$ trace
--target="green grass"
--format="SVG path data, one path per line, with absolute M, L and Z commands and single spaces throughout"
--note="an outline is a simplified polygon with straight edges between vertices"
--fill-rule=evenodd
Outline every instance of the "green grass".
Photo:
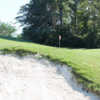
M 10 40 L 0 38 L 0 50 L 4 50 L 16 53 L 16 52 L 21 54 L 21 53 L 25 52 L 36 53 L 39 51 L 40 54 L 46 57 L 48 57 L 52 60 L 61 62 L 66 64 L 71 67 L 72 67 L 74 75 L 75 75 L 79 83 L 82 83 L 85 89 L 89 90 L 98 94 L 100 94 L 100 49 L 75 49 L 61 48 L 57 48 L 46 46 L 41 45 L 32 43 L 25 42 L 21 42 Z

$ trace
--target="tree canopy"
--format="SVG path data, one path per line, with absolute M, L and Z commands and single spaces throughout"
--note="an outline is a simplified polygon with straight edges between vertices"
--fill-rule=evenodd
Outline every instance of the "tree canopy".
M 0 35 L 7 36 L 11 36 L 12 33 L 16 31 L 15 27 L 7 23 L 1 22 L 0 23 Z
M 24 39 L 30 40 L 34 42 L 51 45 L 56 46 L 58 46 L 58 39 L 59 33 L 62 37 L 62 46 L 79 47 L 93 48 L 98 47 L 100 46 L 100 0 L 29 0 L 31 1 L 27 4 L 21 7 L 19 14 L 19 15 L 17 18 L 18 21 L 24 26 L 22 35 Z

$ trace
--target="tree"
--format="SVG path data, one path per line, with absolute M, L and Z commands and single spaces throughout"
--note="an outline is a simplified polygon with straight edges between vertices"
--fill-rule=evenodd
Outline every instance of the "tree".
M 88 0 L 88 4 L 87 9 L 89 15 L 88 20 L 88 34 L 87 39 L 86 43 L 87 41 L 87 45 L 89 48 L 93 48 L 97 47 L 97 43 L 99 30 L 98 29 L 100 25 L 98 22 L 100 19 L 100 12 L 99 14 L 100 6 L 100 1 L 96 0 Z
M 71 20 L 70 27 L 71 32 L 76 38 L 80 38 L 84 43 L 86 45 L 82 46 L 84 47 L 84 46 L 89 48 L 93 47 L 92 48 L 96 47 L 98 34 L 98 28 L 96 28 L 100 26 L 98 22 L 100 19 L 100 12 L 99 14 L 100 6 L 100 1 L 96 0 L 83 0 L 85 1 L 81 0 L 69 0 L 68 3 L 67 3 L 70 9 L 70 16 Z
M 100 1 L 98 0 L 30 0 L 30 2 L 22 7 L 21 7 L 19 15 L 17 18 L 17 19 L 24 27 L 22 36 L 26 39 L 30 40 L 34 42 L 52 45 L 57 46 L 57 38 L 59 34 L 61 34 L 63 38 L 62 39 L 62 46 L 82 47 L 86 47 L 91 48 L 97 47 L 98 41 L 100 41 L 100 34 L 99 36 L 100 30 Z
M 56 6 L 56 0 L 31 0 L 29 4 L 23 6 L 20 10 L 21 17 L 20 15 L 19 17 L 18 15 L 17 20 L 23 24 L 21 25 L 24 25 L 23 35 L 25 39 L 26 38 L 35 42 L 40 41 L 40 43 L 43 39 L 44 40 L 45 35 L 44 33 L 48 34 L 47 37 L 48 38 L 52 37 L 51 36 L 50 32 L 51 33 L 55 33 L 56 23 L 58 16 L 57 18 L 58 13 L 56 11 L 57 7 Z M 36 41 L 36 37 L 37 35 L 37 39 Z M 46 39 L 45 41 L 47 41 Z
M 11 36 L 12 33 L 16 31 L 15 27 L 7 23 L 1 22 L 0 23 L 0 35 L 7 36 Z

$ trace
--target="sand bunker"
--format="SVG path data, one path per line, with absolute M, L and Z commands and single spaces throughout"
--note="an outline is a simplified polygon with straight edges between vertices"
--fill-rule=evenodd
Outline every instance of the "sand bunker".
M 39 60 L 34 57 L 33 58 L 29 56 L 27 57 L 22 58 L 16 57 L 9 55 L 3 56 L 5 55 L 0 55 L 0 100 L 100 100 L 98 97 L 92 94 L 82 90 L 72 79 L 72 76 L 70 72 L 70 69 L 64 66 L 62 66 L 58 64 L 56 65 L 52 63 L 47 60 L 43 59 Z

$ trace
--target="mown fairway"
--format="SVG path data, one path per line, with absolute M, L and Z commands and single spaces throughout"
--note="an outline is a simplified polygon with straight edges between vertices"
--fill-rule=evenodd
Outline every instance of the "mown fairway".
M 0 42 L 0 50 L 5 50 L 3 49 L 10 50 L 12 52 L 21 51 L 21 54 L 23 50 L 24 51 L 35 53 L 39 53 L 38 52 L 42 55 L 48 57 L 52 60 L 56 60 L 64 63 L 68 65 L 73 68 L 73 71 L 77 78 L 78 82 L 83 83 L 85 88 L 88 90 L 90 90 L 100 94 L 100 49 L 73 49 L 57 48 L 46 46 L 35 44 L 34 43 L 22 42 L 15 41 L 3 39 L 1 37 Z

